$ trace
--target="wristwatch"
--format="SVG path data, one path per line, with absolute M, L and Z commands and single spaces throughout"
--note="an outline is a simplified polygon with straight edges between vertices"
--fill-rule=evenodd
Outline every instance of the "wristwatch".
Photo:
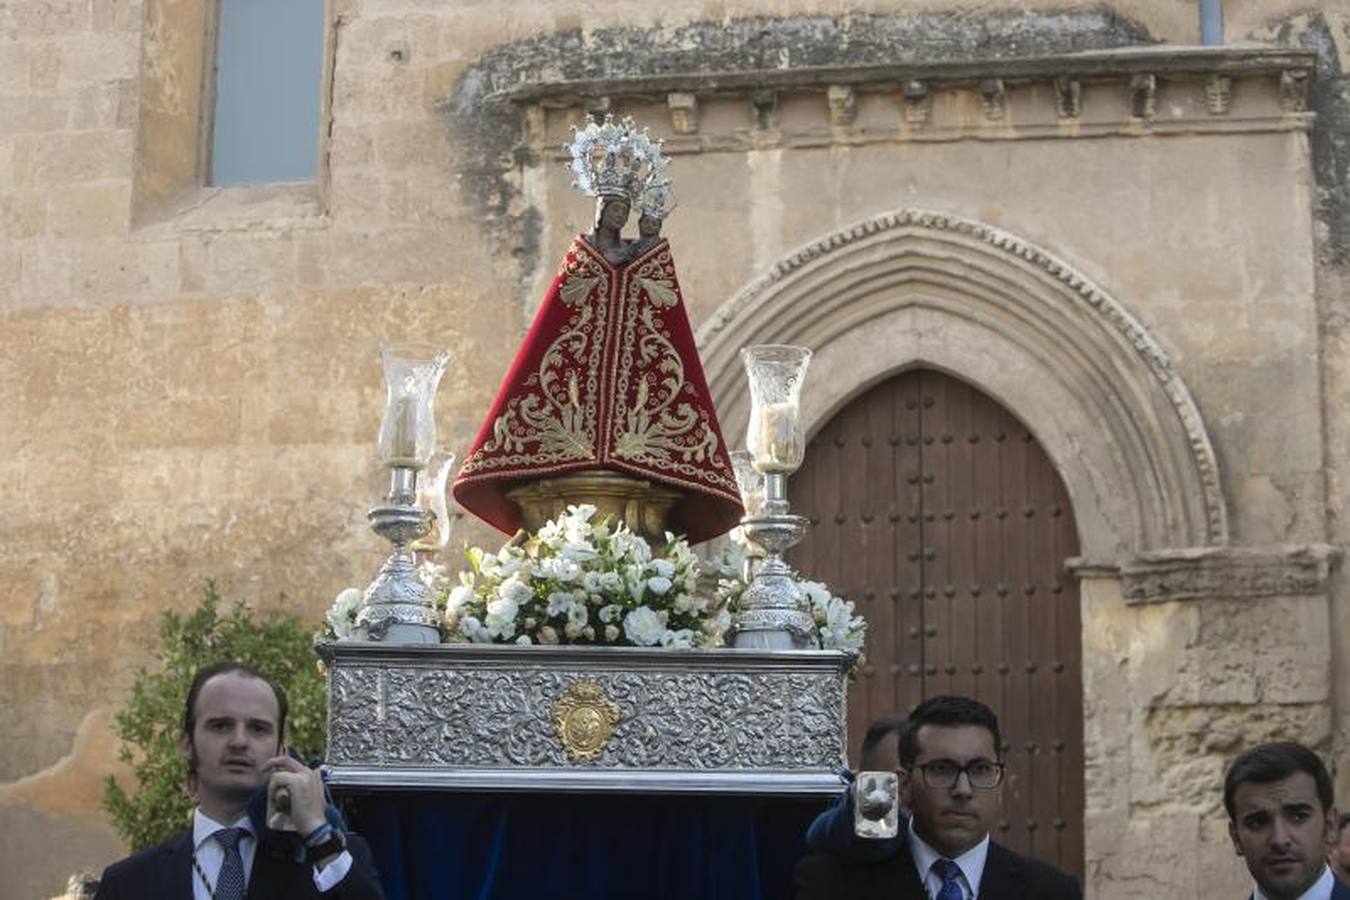
M 347 846 L 347 839 L 345 833 L 340 830 L 334 828 L 319 842 L 311 846 L 306 846 L 305 853 L 306 863 L 316 867 L 321 861 L 337 855 L 344 851 Z

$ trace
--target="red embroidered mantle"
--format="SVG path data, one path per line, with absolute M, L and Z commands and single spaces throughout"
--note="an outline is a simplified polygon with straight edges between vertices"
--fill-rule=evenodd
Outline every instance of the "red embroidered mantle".
M 742 513 L 739 494 L 684 307 L 668 242 L 662 240 L 623 267 L 615 267 L 579 235 L 572 243 L 454 483 L 453 496 L 465 508 L 508 534 L 521 527 L 519 511 L 504 493 L 520 483 L 583 470 L 613 470 L 659 481 L 684 494 L 673 510 L 673 528 L 695 543 L 720 535 L 736 525 Z

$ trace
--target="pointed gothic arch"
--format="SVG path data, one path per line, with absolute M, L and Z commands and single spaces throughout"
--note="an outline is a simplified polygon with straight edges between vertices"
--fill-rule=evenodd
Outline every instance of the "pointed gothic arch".
M 737 353 L 751 343 L 795 343 L 816 351 L 803 402 L 808 431 L 817 428 L 852 397 L 895 372 L 920 364 L 949 372 L 977 385 L 1027 424 L 1061 472 L 1078 518 L 1082 551 L 1089 561 L 1112 564 L 1146 549 L 1226 545 L 1228 526 L 1215 455 L 1197 407 L 1164 350 L 1122 305 L 1085 276 L 1046 251 L 988 225 L 940 213 L 906 210 L 855 223 L 787 256 L 733 297 L 700 329 L 699 344 L 727 435 L 742 435 L 748 410 L 748 394 Z

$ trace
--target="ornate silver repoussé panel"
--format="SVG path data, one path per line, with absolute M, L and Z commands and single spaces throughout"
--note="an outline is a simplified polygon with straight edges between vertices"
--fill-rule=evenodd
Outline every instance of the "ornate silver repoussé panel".
M 370 788 L 705 792 L 792 794 L 837 793 L 843 784 L 838 772 L 845 763 L 845 675 L 851 657 L 836 651 L 677 650 L 653 648 L 378 644 L 354 641 L 319 644 L 318 649 L 328 666 L 328 768 L 334 785 Z

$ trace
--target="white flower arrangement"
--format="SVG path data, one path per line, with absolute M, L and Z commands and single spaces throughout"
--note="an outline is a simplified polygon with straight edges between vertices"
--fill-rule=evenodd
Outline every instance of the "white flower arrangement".
M 745 539 L 738 528 L 731 532 L 731 544 L 718 559 L 701 562 L 684 540 L 669 536 L 663 557 L 655 557 L 645 539 L 620 524 L 611 528 L 607 520 L 595 521 L 596 507 L 579 504 L 545 525 L 535 535 L 511 540 L 494 554 L 475 547 L 467 551 L 471 568 L 452 578 L 444 565 L 424 561 L 418 574 L 434 591 L 446 642 L 538 644 L 595 644 L 656 647 L 720 647 L 731 622 L 730 611 L 748 585 L 742 578 Z M 820 647 L 861 655 L 868 624 L 849 601 L 834 595 L 821 582 L 797 581 L 816 623 Z M 349 587 L 338 594 L 326 614 L 322 638 L 350 640 L 363 599 L 362 591 Z M 717 576 L 717 589 L 711 598 L 699 591 L 700 574 Z
M 325 627 L 319 635 L 332 639 L 341 640 L 349 639 L 354 635 L 357 615 L 363 602 L 363 592 L 355 588 L 346 588 L 337 595 L 325 615 Z
M 596 521 L 596 507 L 587 504 L 573 506 L 532 535 L 509 542 L 494 554 L 475 547 L 467 551 L 471 568 L 458 574 L 457 584 L 442 576 L 432 583 L 444 604 L 444 634 L 448 642 L 539 644 L 599 644 L 655 647 L 707 647 L 720 645 L 730 616 L 698 591 L 700 562 L 685 540 L 670 536 L 662 557 L 654 557 L 648 542 L 621 523 L 612 528 L 607 520 Z

